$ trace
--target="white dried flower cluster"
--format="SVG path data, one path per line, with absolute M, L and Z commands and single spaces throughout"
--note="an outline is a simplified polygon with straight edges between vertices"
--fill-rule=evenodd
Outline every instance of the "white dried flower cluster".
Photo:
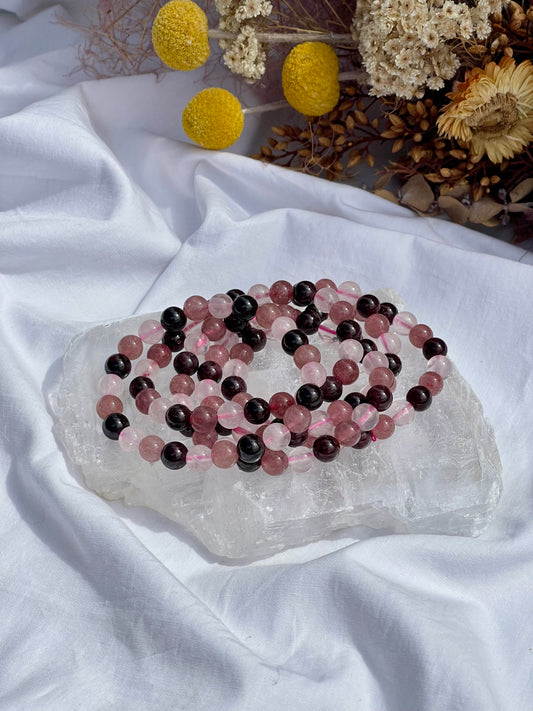
M 215 0 L 216 9 L 220 15 L 219 29 L 238 33 L 236 39 L 218 41 L 224 52 L 224 61 L 227 67 L 233 72 L 251 80 L 259 79 L 264 73 L 266 68 L 266 53 L 262 44 L 258 41 L 253 21 L 260 17 L 268 17 L 272 11 L 272 3 L 268 0 Z
M 485 39 L 491 32 L 490 15 L 499 11 L 508 0 L 478 0 L 474 5 L 452 0 L 358 0 L 352 24 L 352 34 L 358 43 L 363 62 L 370 77 L 371 94 L 375 96 L 395 95 L 404 98 L 422 97 L 426 88 L 436 90 L 444 87 L 444 80 L 450 79 L 455 75 L 460 63 L 453 50 L 452 40 Z

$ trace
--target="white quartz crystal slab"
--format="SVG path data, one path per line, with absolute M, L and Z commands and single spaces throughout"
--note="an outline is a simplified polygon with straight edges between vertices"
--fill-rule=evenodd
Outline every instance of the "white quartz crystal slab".
M 374 443 L 363 450 L 343 449 L 337 461 L 327 464 L 316 463 L 308 473 L 287 472 L 274 478 L 261 471 L 242 473 L 236 466 L 226 471 L 212 467 L 202 475 L 184 468 L 175 472 L 165 468 L 161 462 L 147 463 L 137 454 L 122 452 L 117 441 L 106 439 L 94 407 L 98 399 L 97 382 L 104 373 L 104 363 L 122 336 L 136 332 L 142 320 L 160 317 L 156 313 L 94 328 L 74 339 L 65 356 L 61 382 L 55 396 L 56 434 L 64 444 L 71 460 L 81 467 L 87 486 L 105 499 L 122 499 L 128 505 L 149 507 L 182 525 L 214 554 L 229 559 L 254 559 L 294 546 L 325 537 L 332 532 L 355 526 L 392 533 L 436 533 L 476 537 L 486 526 L 501 495 L 501 466 L 491 426 L 484 417 L 479 400 L 455 368 L 429 410 L 416 414 L 412 424 L 397 429 L 391 439 Z M 251 394 L 267 399 L 278 390 L 294 392 L 301 383 L 292 359 L 283 353 L 278 343 L 269 340 L 267 348 L 255 357 L 247 381 Z M 422 354 L 402 338 L 402 366 L 395 397 L 402 397 L 424 371 L 426 362 Z M 124 411 L 131 423 L 168 441 L 180 438 L 165 425 L 157 425 L 136 411 L 128 394 Z M 164 395 L 168 394 L 168 382 L 175 373 L 171 365 L 159 373 L 155 387 Z M 336 346 L 319 344 L 329 373 L 336 358 Z M 366 382 L 363 374 L 355 385 L 345 387 L 345 393 L 361 389 Z

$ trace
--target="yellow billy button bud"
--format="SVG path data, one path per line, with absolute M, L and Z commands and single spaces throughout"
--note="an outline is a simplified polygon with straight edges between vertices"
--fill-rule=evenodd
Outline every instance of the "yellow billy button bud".
M 207 18 L 203 10 L 193 0 L 171 0 L 160 9 L 154 21 L 152 28 L 152 40 L 155 51 L 161 60 L 167 65 L 173 69 L 184 71 L 193 70 L 203 65 L 207 60 L 210 54 Z
M 242 131 L 244 123 L 244 114 L 238 99 L 227 90 L 219 88 L 208 88 L 201 91 L 192 98 L 183 111 L 182 118 L 183 127 L 188 137 L 202 147 L 215 150 L 223 149 L 232 145 L 239 137 Z
M 339 100 L 340 95 L 338 58 L 334 50 L 328 45 L 322 42 L 305 42 L 295 46 L 285 60 L 282 71 L 282 83 L 285 97 L 291 106 L 304 115 L 318 116 L 333 110 Z

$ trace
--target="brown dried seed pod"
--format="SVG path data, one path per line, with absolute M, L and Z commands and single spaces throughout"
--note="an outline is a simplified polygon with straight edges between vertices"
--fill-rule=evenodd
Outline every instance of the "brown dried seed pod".
M 286 133 L 283 127 L 277 126 L 272 126 L 271 128 L 272 132 L 279 136 L 284 136 L 287 134 Z
M 352 131 L 355 127 L 356 124 L 354 119 L 352 115 L 349 114 L 346 118 L 346 126 L 348 130 Z
M 364 112 L 360 110 L 356 110 L 355 112 L 354 110 L 354 117 L 357 122 L 362 125 L 367 125 L 369 122 L 368 118 Z
M 270 147 L 268 146 L 262 146 L 260 150 L 261 150 L 261 153 L 265 156 L 270 156 L 272 155 L 272 151 Z

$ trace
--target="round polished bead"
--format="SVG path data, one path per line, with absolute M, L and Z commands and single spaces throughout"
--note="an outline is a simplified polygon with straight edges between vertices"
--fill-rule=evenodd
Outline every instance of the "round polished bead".
M 270 329 L 275 319 L 281 317 L 281 310 L 276 304 L 270 303 L 264 303 L 258 307 L 256 315 L 256 321 L 259 326 L 266 329 Z
M 118 439 L 120 448 L 124 451 L 129 452 L 139 452 L 139 445 L 144 436 L 143 431 L 138 428 L 132 427 L 125 427 L 120 433 Z
M 261 460 L 261 467 L 266 474 L 273 476 L 281 475 L 288 467 L 288 459 L 286 454 L 280 450 L 271 450 L 266 448 Z
M 185 336 L 184 332 L 180 330 L 181 331 L 166 331 L 162 337 L 162 341 L 163 345 L 167 346 L 172 352 L 176 353 L 183 349 L 185 341 Z
M 123 413 L 123 404 L 120 398 L 114 395 L 109 394 L 101 397 L 98 401 L 96 407 L 96 412 L 101 419 L 105 419 L 109 415 L 113 413 Z
M 318 289 L 314 298 L 314 303 L 318 310 L 324 313 L 329 313 L 331 306 L 335 303 L 340 300 L 340 298 L 335 288 L 329 286 L 325 286 Z
M 334 426 L 330 417 L 326 410 L 318 409 L 320 410 L 314 410 L 311 414 L 311 423 L 308 429 L 309 436 L 316 437 L 328 434 L 333 434 Z
M 294 355 L 297 349 L 303 345 L 308 345 L 308 338 L 303 332 L 297 329 L 286 332 L 283 336 L 281 342 L 282 349 L 289 355 Z
M 375 368 L 388 368 L 388 359 L 385 354 L 377 351 L 371 351 L 364 356 L 362 361 L 362 365 L 364 369 L 367 373 L 371 373 Z
M 137 409 L 143 414 L 148 414 L 149 408 L 152 402 L 156 399 L 160 398 L 162 396 L 154 389 L 142 389 L 135 398 L 135 404 Z
M 131 360 L 137 359 L 143 353 L 143 342 L 138 336 L 132 335 L 127 335 L 120 339 L 117 350 L 121 354 L 127 356 Z
M 266 447 L 271 450 L 280 450 L 289 445 L 291 438 L 291 431 L 282 423 L 277 422 L 267 425 L 262 434 L 263 441 Z
M 316 287 L 312 282 L 305 280 L 294 284 L 292 302 L 298 306 L 306 306 L 312 302 L 316 293 Z
M 396 387 L 396 380 L 393 374 L 388 367 L 379 367 L 372 370 L 369 375 L 369 382 L 370 386 L 383 385 L 393 392 Z
M 161 452 L 160 459 L 164 466 L 172 470 L 177 470 L 183 468 L 186 464 L 186 460 L 188 449 L 182 442 L 168 442 L 163 448 Z
M 310 383 L 321 387 L 326 382 L 327 372 L 325 367 L 321 363 L 309 362 L 303 365 L 300 372 L 300 378 L 303 383 Z
M 242 471 L 249 473 L 256 471 L 260 468 L 260 461 L 251 463 L 243 461 L 242 459 L 237 459 L 237 467 Z
M 208 337 L 204 333 L 191 333 L 186 336 L 184 343 L 185 352 L 190 352 L 196 355 L 205 355 L 209 346 L 209 341 Z
M 427 371 L 419 377 L 419 384 L 427 388 L 430 392 L 432 396 L 438 395 L 442 391 L 443 387 L 443 380 L 441 376 L 437 373 L 432 371 Z
M 296 325 L 298 329 L 307 335 L 313 335 L 317 332 L 321 322 L 321 318 L 318 311 L 307 311 L 307 310 L 300 313 L 296 318 Z
M 295 404 L 288 407 L 283 418 L 284 423 L 292 433 L 299 433 L 307 431 L 311 421 L 311 413 L 307 407 L 297 404 Z
M 240 438 L 237 444 L 237 450 L 239 455 L 239 459 L 247 463 L 255 463 L 260 461 L 265 449 L 264 443 L 262 442 L 261 438 L 254 434 L 246 434 Z
M 138 333 L 141 340 L 146 343 L 153 344 L 161 340 L 164 330 L 160 322 L 154 319 L 149 319 L 140 324 L 138 331 Z
M 111 413 L 102 421 L 102 429 L 105 436 L 113 440 L 118 440 L 121 431 L 130 425 L 128 418 L 123 413 Z
M 415 316 L 411 312 L 403 311 L 396 314 L 393 319 L 392 326 L 391 326 L 393 331 L 401 335 L 407 335 L 413 327 L 417 324 L 417 320 Z
M 180 307 L 172 306 L 163 311 L 160 317 L 160 321 L 162 326 L 165 330 L 176 331 L 182 330 L 186 324 L 187 318 L 183 310 Z
M 222 378 L 223 370 L 219 363 L 215 361 L 207 360 L 199 365 L 197 375 L 198 380 L 200 381 L 208 379 L 213 381 L 218 384 Z
M 261 398 L 252 398 L 244 405 L 244 415 L 247 421 L 253 424 L 258 425 L 267 421 L 270 416 L 270 409 L 267 401 Z
M 320 363 L 321 357 L 321 352 L 313 345 L 306 344 L 299 347 L 295 352 L 293 357 L 295 365 L 300 369 L 307 363 Z
M 379 412 L 374 406 L 368 403 L 364 403 L 359 405 L 353 410 L 352 419 L 359 427 L 363 431 L 370 431 L 376 426 L 379 419 Z
M 358 442 L 361 436 L 361 431 L 357 424 L 352 421 L 342 421 L 335 426 L 334 432 L 334 436 L 338 441 L 341 446 L 352 447 Z
M 385 316 L 390 324 L 392 324 L 394 317 L 398 312 L 398 310 L 394 304 L 387 302 L 381 302 L 378 313 Z
M 259 305 L 261 305 L 270 301 L 270 290 L 268 286 L 264 284 L 259 283 L 252 285 L 246 294 L 256 300 Z
M 298 389 L 296 393 L 296 402 L 309 410 L 314 410 L 319 408 L 323 402 L 323 396 L 319 387 L 308 383 L 301 386 Z
M 145 461 L 152 462 L 160 461 L 161 453 L 165 443 L 162 438 L 154 435 L 149 435 L 142 439 L 139 444 L 139 454 Z
M 383 353 L 389 353 L 398 354 L 401 350 L 402 345 L 399 337 L 394 333 L 389 332 L 379 335 L 375 340 L 376 345 L 378 350 Z
M 271 300 L 274 304 L 281 305 L 289 304 L 293 297 L 293 286 L 288 281 L 282 280 L 278 280 L 272 284 L 269 292 Z
M 365 355 L 371 352 L 377 351 L 377 347 L 376 345 L 372 340 L 363 338 L 358 342 L 360 342 L 363 348 L 364 352 Z
M 220 406 L 217 411 L 218 422 L 227 429 L 234 429 L 242 425 L 245 419 L 244 417 L 243 406 L 233 401 L 229 401 Z
M 248 321 L 233 313 L 224 319 L 224 322 L 228 331 L 235 333 L 240 334 L 246 329 L 248 328 Z
M 349 404 L 352 409 L 354 409 L 359 405 L 367 402 L 364 394 L 360 392 L 353 392 L 345 395 L 344 401 Z
M 355 311 L 354 306 L 348 302 L 340 300 L 332 304 L 329 313 L 329 317 L 335 324 L 339 324 L 344 321 L 349 320 L 353 320 L 354 315 Z
M 199 364 L 199 359 L 195 354 L 189 351 L 183 351 L 176 355 L 173 362 L 174 368 L 178 374 L 193 375 L 198 370 Z
M 358 340 L 348 339 L 341 342 L 338 347 L 338 353 L 341 358 L 347 358 L 357 363 L 361 362 L 362 359 L 365 354 L 364 348 Z
M 178 431 L 182 431 L 190 427 L 190 420 L 191 410 L 186 405 L 180 404 L 173 404 L 166 412 L 165 419 L 168 426 L 173 430 Z
M 337 458 L 340 451 L 340 447 L 339 443 L 333 435 L 323 435 L 316 439 L 313 444 L 313 454 L 318 461 L 325 462 L 330 462 Z
M 431 328 L 425 324 L 416 324 L 409 332 L 409 339 L 412 345 L 418 348 L 421 348 L 427 340 L 433 336 L 433 332 Z
M 422 347 L 423 356 L 428 360 L 436 356 L 447 356 L 447 345 L 442 339 L 433 337 L 425 341 Z
M 254 353 L 262 350 L 265 348 L 267 341 L 266 333 L 262 330 L 253 328 L 249 328 L 242 332 L 242 340 L 246 345 L 250 346 Z
M 251 394 L 245 391 L 241 391 L 234 395 L 231 401 L 236 403 L 240 405 L 244 408 L 244 405 L 252 398 Z
M 153 380 L 151 378 L 143 376 L 140 376 L 133 378 L 129 385 L 129 393 L 132 398 L 136 398 L 139 393 L 143 390 L 148 389 L 154 389 L 155 387 Z
M 335 426 L 342 422 L 351 420 L 352 414 L 352 408 L 350 404 L 343 400 L 338 400 L 333 402 L 328 406 L 327 411 L 333 425 Z
M 195 383 L 193 379 L 189 376 L 185 374 L 180 374 L 173 377 L 170 381 L 169 385 L 169 389 L 172 394 L 176 394 L 181 393 L 186 395 L 191 396 L 194 391 L 195 387 Z
M 349 385 L 355 382 L 359 376 L 359 367 L 353 360 L 344 358 L 337 361 L 333 367 L 333 375 L 344 385 Z
M 123 354 L 117 353 L 109 356 L 105 363 L 105 371 L 106 373 L 115 375 L 122 379 L 126 378 L 131 371 L 131 362 L 129 358 Z
M 374 314 L 378 313 L 379 308 L 380 304 L 379 300 L 373 295 L 369 294 L 365 294 L 360 297 L 357 301 L 356 306 L 357 313 L 364 319 L 365 319 Z
M 344 341 L 348 339 L 360 339 L 362 335 L 362 331 L 360 325 L 354 320 L 345 320 L 338 324 L 336 328 L 336 334 L 339 341 Z
M 333 289 L 336 291 L 338 290 L 334 281 L 328 278 L 322 278 L 315 282 L 315 286 L 318 292 L 320 289 L 328 287 Z
M 385 353 L 388 360 L 388 367 L 395 377 L 397 375 L 402 371 L 402 364 L 401 360 L 397 354 L 391 353 Z
M 166 424 L 166 413 L 168 409 L 173 405 L 169 398 L 160 397 L 153 400 L 150 404 L 148 408 L 148 414 L 151 420 L 159 424 Z
M 198 432 L 205 433 L 214 430 L 217 422 L 217 413 L 214 409 L 200 405 L 193 410 L 190 415 L 190 423 L 194 430 Z
M 361 289 L 359 285 L 355 282 L 351 281 L 344 281 L 337 287 L 337 291 L 341 299 L 351 304 L 351 305 L 355 305 L 357 301 L 361 295 Z
M 218 439 L 218 434 L 215 429 L 214 429 L 206 433 L 202 433 L 195 431 L 193 432 L 192 439 L 193 445 L 203 445 L 207 447 L 211 450 L 212 446 Z
M 219 409 L 225 402 L 220 396 L 216 395 L 208 395 L 201 400 L 200 403 L 203 406 L 212 408 L 217 414 Z
M 322 342 L 327 343 L 333 343 L 338 341 L 337 330 L 337 326 L 329 319 L 325 319 L 327 320 L 322 321 L 319 327 L 318 332 L 319 337 Z
M 392 393 L 389 388 L 384 385 L 375 385 L 370 387 L 365 396 L 368 403 L 374 407 L 378 412 L 382 412 L 391 406 L 393 398 Z
M 291 330 L 295 330 L 296 324 L 294 320 L 288 317 L 284 316 L 280 316 L 273 321 L 271 328 L 271 336 L 277 340 L 281 341 L 284 335 Z
M 206 378 L 199 382 L 195 389 L 195 397 L 198 402 L 202 402 L 206 398 L 211 397 L 215 397 L 220 395 L 220 386 L 216 381 Z
M 308 437 L 308 432 L 307 430 L 301 433 L 297 433 L 291 432 L 291 438 L 289 443 L 289 447 L 293 448 L 304 444 L 304 443 Z
M 183 306 L 183 310 L 188 319 L 195 322 L 200 322 L 207 318 L 209 311 L 209 303 L 205 298 L 199 295 L 192 295 L 186 299 Z
M 415 411 L 424 411 L 429 408 L 432 402 L 432 397 L 428 388 L 421 385 L 412 387 L 407 393 L 406 399 L 413 407 Z
M 399 400 L 395 400 L 389 409 L 388 413 L 390 417 L 392 417 L 396 426 L 405 426 L 411 423 L 414 417 L 414 408 L 407 400 L 403 399 Z
M 195 406 L 193 399 L 189 396 L 182 393 L 171 394 L 170 399 L 172 405 L 178 404 L 187 407 L 191 412 Z
M 232 299 L 232 303 L 238 296 L 245 294 L 243 293 L 245 292 L 237 288 L 233 288 L 226 292 L 228 296 Z
M 135 376 L 139 376 L 143 377 L 154 378 L 159 374 L 160 368 L 156 361 L 147 359 L 142 359 L 136 362 L 133 372 Z
M 296 319 L 301 312 L 297 309 L 289 304 L 289 305 L 279 305 L 281 316 L 286 317 L 292 319 L 296 324 Z
M 438 373 L 444 380 L 451 374 L 453 366 L 451 360 L 445 356 L 438 355 L 433 357 L 429 359 L 426 366 L 426 370 Z
M 214 318 L 223 319 L 229 316 L 232 312 L 232 307 L 233 301 L 227 294 L 219 293 L 209 299 L 208 306 L 208 311 Z
M 246 321 L 250 321 L 255 316 L 258 309 L 258 304 L 255 298 L 248 295 L 239 295 L 233 302 L 232 310 L 234 315 Z
M 282 391 L 274 394 L 271 397 L 268 404 L 272 415 L 277 418 L 283 418 L 287 409 L 296 402 L 293 396 L 289 393 Z
M 213 361 L 217 363 L 221 366 L 224 366 L 229 359 L 230 355 L 228 350 L 224 346 L 216 344 L 210 346 L 207 351 L 205 355 L 205 361 Z
M 211 459 L 213 464 L 220 469 L 227 469 L 236 464 L 238 457 L 237 447 L 234 443 L 228 440 L 218 440 L 213 445 L 211 451 Z
M 124 382 L 119 376 L 112 374 L 106 374 L 98 381 L 98 392 L 102 395 L 112 395 L 121 396 L 124 390 Z
M 252 362 L 254 357 L 254 353 L 251 347 L 243 343 L 238 343 L 233 345 L 229 353 L 230 358 L 235 360 L 239 360 L 245 363 L 246 365 L 250 365 Z
M 218 341 L 223 338 L 226 332 L 226 326 L 223 320 L 217 318 L 211 317 L 207 317 L 204 321 L 201 328 L 203 334 L 211 341 Z
M 382 440 L 390 438 L 393 434 L 395 429 L 395 422 L 390 416 L 386 415 L 380 415 L 378 423 L 374 428 L 372 432 L 376 439 Z
M 224 427 L 218 422 L 215 428 L 215 432 L 219 434 L 220 436 L 227 437 L 233 434 L 232 430 Z
M 193 446 L 188 449 L 186 456 L 186 464 L 191 471 L 198 472 L 205 472 L 211 467 L 211 451 L 208 446 L 201 444 L 193 444 Z
M 314 463 L 314 457 L 312 452 L 309 448 L 302 446 L 297 446 L 288 456 L 288 464 L 291 470 L 300 473 L 308 472 L 312 467 Z
M 327 376 L 324 383 L 320 386 L 324 401 L 331 402 L 340 398 L 342 394 L 343 389 L 343 385 L 337 377 L 333 376 Z
M 221 386 L 221 393 L 226 399 L 231 400 L 238 393 L 245 392 L 247 387 L 245 381 L 241 377 L 237 376 L 229 376 L 222 381 Z
M 388 332 L 390 325 L 388 320 L 385 316 L 378 313 L 370 316 L 365 322 L 365 331 L 370 337 L 375 338 L 383 334 Z
M 169 347 L 161 343 L 157 343 L 150 346 L 150 347 L 147 353 L 147 359 L 156 362 L 159 368 L 163 368 L 169 365 L 172 359 L 172 352 Z
M 358 442 L 354 446 L 353 444 L 353 449 L 359 450 L 368 447 L 373 441 L 371 431 L 362 431 L 361 436 Z

